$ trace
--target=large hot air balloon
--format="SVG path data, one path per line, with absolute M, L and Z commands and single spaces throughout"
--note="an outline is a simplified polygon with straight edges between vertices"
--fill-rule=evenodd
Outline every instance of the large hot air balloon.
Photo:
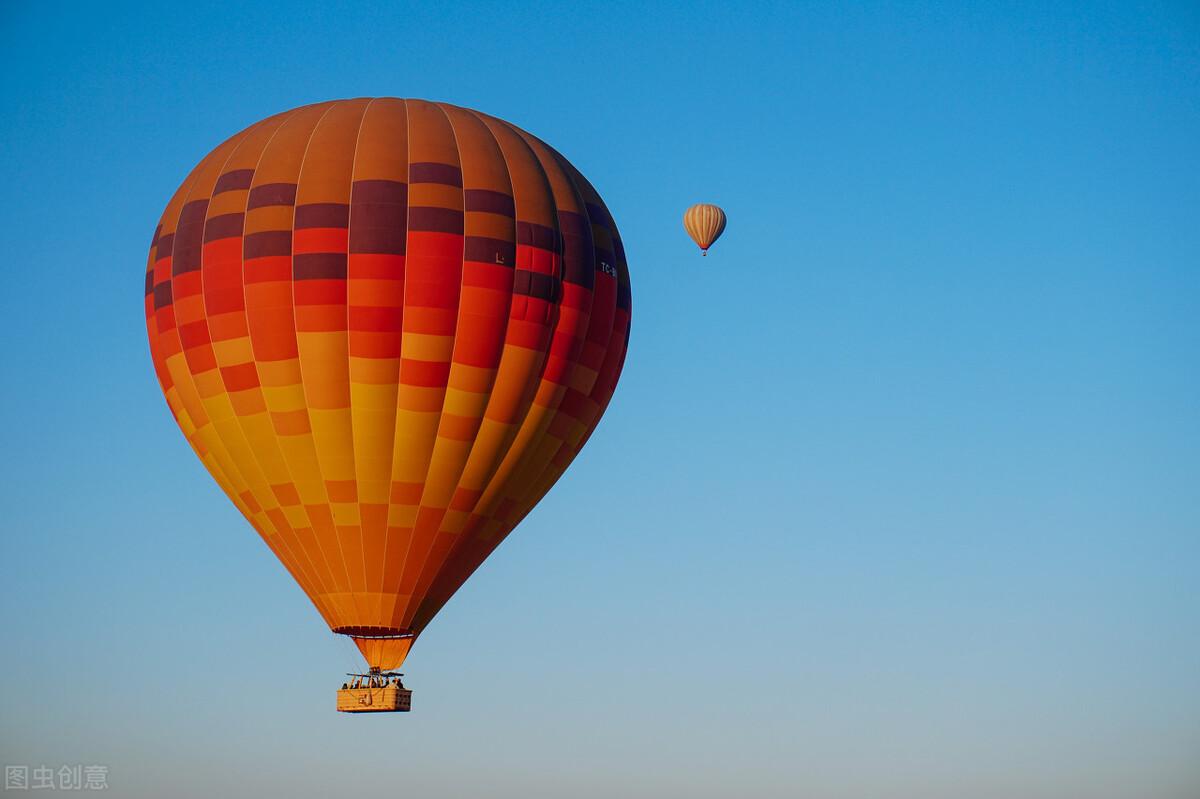
M 726 224 L 726 215 L 720 207 L 710 204 L 697 204 L 688 208 L 683 217 L 684 228 L 693 241 L 702 249 L 702 255 L 706 256 L 707 251 L 724 232 Z
M 151 356 L 169 408 L 203 465 L 303 589 L 331 629 L 354 640 L 374 674 L 399 667 L 417 636 L 470 575 L 555 483 L 589 438 L 610 400 L 625 360 L 632 297 L 625 256 L 613 219 L 595 189 L 565 158 L 537 138 L 499 119 L 467 109 L 428 101 L 379 98 L 336 101 L 302 107 L 265 119 L 225 141 L 200 162 L 171 199 L 153 236 L 145 282 L 145 306 Z

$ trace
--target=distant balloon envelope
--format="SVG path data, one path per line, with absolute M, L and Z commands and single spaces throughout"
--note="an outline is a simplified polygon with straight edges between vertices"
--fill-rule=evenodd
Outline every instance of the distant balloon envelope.
M 684 215 L 683 222 L 685 230 L 692 239 L 702 249 L 702 255 L 706 255 L 707 251 L 724 232 L 726 224 L 726 216 L 723 210 L 718 206 L 709 204 L 696 204 L 687 209 Z
M 599 195 L 573 166 L 542 141 L 499 119 L 459 107 L 426 101 L 382 98 L 335 101 L 302 107 L 258 122 L 220 145 L 192 171 L 169 203 L 153 236 L 145 282 L 145 307 L 152 360 L 170 410 L 204 466 L 307 594 L 332 630 L 353 637 L 371 667 L 397 668 L 417 636 L 460 586 L 551 487 L 586 443 L 613 395 L 625 356 L 632 309 L 629 276 L 618 230 Z

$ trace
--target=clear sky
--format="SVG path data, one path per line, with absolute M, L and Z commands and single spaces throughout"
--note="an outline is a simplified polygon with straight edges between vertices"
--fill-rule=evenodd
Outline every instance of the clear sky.
M 0 250 L 5 254 L 0 445 L 4 642 L 0 649 L 0 759 L 7 764 L 107 764 L 113 795 L 133 797 L 819 797 L 831 799 L 1190 799 L 1200 793 L 1200 9 L 1193 3 L 498 4 L 54 4 L 0 3 Z M 141 306 L 146 250 L 162 207 L 188 170 L 221 139 L 267 115 L 308 102 L 363 94 L 446 100 L 501 116 L 554 144 L 598 186 L 621 228 L 631 264 L 635 324 L 626 370 L 606 419 L 567 476 L 430 626 L 406 667 L 416 710 L 408 716 L 350 717 L 333 712 L 334 690 L 359 657 L 335 637 L 200 467 L 172 422 L 151 370 Z M 725 238 L 702 260 L 681 229 L 682 210 L 698 200 L 723 204 L 731 219 Z

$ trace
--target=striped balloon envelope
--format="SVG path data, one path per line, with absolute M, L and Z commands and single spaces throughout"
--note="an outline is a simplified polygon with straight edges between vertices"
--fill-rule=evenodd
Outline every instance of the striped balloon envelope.
M 145 309 L 151 355 L 168 407 L 203 465 L 299 584 L 333 631 L 353 638 L 371 667 L 398 668 L 415 639 L 450 597 L 561 476 L 591 435 L 611 398 L 626 356 L 632 297 L 624 252 L 614 221 L 592 185 L 560 154 L 533 136 L 499 119 L 452 105 L 381 97 L 317 103 L 270 117 L 226 140 L 197 165 L 169 202 L 154 233 L 145 280 Z
M 724 232 L 726 225 L 726 215 L 720 207 L 710 204 L 697 204 L 688 208 L 685 212 L 683 220 L 684 227 L 689 236 L 702 249 L 702 255 L 707 256 L 707 251 Z

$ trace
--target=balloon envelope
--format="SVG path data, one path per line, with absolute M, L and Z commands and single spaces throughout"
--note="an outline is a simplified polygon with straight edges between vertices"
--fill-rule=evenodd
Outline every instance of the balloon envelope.
M 145 282 L 145 311 L 153 364 L 171 412 L 203 465 L 304 590 L 332 630 L 353 637 L 371 667 L 396 668 L 432 617 L 563 473 L 593 431 L 612 395 L 626 354 L 632 300 L 624 252 L 613 220 L 592 186 L 555 150 L 509 123 L 466 109 L 427 101 L 382 98 L 335 101 L 298 108 L 258 122 L 220 145 L 196 167 L 171 199 L 153 236 Z
M 685 230 L 692 239 L 702 249 L 702 254 L 706 254 L 707 250 L 724 232 L 726 224 L 726 216 L 723 210 L 717 206 L 709 204 L 697 204 L 688 208 L 684 215 L 683 222 Z

